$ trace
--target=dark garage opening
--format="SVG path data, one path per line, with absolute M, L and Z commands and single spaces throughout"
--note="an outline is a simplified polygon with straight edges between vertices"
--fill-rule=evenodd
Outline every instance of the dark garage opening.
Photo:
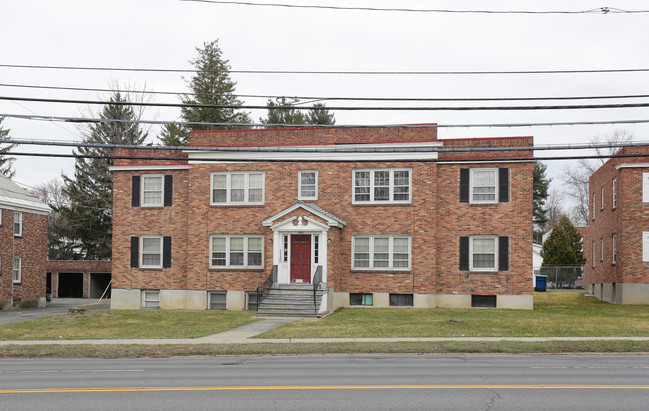
M 83 298 L 83 273 L 58 273 L 58 298 Z
M 109 286 L 111 279 L 111 273 L 90 273 L 89 299 L 98 299 L 102 297 L 105 298 L 110 298 L 111 288 L 110 290 Z M 104 296 L 104 291 L 106 293 Z

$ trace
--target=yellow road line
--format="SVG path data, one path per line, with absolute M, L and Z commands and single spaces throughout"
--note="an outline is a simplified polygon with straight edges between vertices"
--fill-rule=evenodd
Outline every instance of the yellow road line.
M 357 390 L 374 389 L 378 390 L 401 389 L 523 389 L 534 390 L 538 389 L 555 390 L 594 389 L 624 389 L 645 390 L 649 389 L 649 385 L 351 385 L 347 386 L 241 386 L 193 387 L 123 387 L 101 388 L 62 388 L 40 389 L 6 389 L 0 390 L 0 394 L 35 393 L 83 393 L 106 392 L 149 392 L 172 391 L 240 391 L 253 390 L 257 391 L 266 390 Z

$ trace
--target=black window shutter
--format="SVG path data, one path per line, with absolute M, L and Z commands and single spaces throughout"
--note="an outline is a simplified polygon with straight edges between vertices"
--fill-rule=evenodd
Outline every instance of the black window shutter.
M 469 202 L 469 169 L 460 169 L 460 202 Z
M 508 236 L 500 236 L 499 239 L 499 271 L 508 271 L 509 267 L 509 260 L 508 253 L 509 245 Z
M 139 207 L 140 203 L 140 176 L 133 176 L 132 179 L 132 206 L 135 207 Z
M 465 271 L 469 270 L 469 237 L 460 237 L 460 250 L 459 269 Z
M 509 175 L 508 168 L 499 168 L 499 202 L 509 202 Z
M 166 236 L 164 237 L 163 238 L 163 267 L 166 268 L 171 267 L 171 237 L 167 236 Z
M 165 175 L 164 178 L 164 206 L 171 206 L 172 204 L 173 192 L 173 176 L 171 175 Z
M 131 267 L 135 268 L 139 267 L 139 237 L 131 237 Z

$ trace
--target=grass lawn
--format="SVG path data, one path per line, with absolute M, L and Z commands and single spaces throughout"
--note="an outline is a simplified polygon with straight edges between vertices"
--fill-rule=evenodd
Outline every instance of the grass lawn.
M 201 311 L 179 310 L 101 310 L 93 311 L 89 310 L 82 314 L 65 314 L 49 317 L 0 325 L 0 340 L 99 339 L 129 339 L 194 338 L 223 332 L 256 321 L 254 311 Z
M 478 309 L 411 309 L 407 308 L 383 309 L 358 308 L 338 310 L 333 314 L 319 320 L 305 320 L 292 323 L 260 335 L 258 338 L 326 338 L 349 337 L 446 337 L 515 336 L 521 337 L 546 336 L 649 336 L 649 305 L 617 305 L 606 303 L 573 291 L 534 293 L 534 310 Z M 449 322 L 456 319 L 460 322 Z

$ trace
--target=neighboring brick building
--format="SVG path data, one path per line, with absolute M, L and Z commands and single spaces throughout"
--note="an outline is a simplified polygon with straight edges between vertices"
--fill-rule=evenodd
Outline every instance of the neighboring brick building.
M 47 218 L 49 207 L 7 178 L 0 177 L 0 309 L 10 309 L 14 307 L 45 307 L 46 281 L 45 267 L 47 255 L 47 233 L 48 227 Z
M 532 308 L 532 152 L 528 151 L 492 151 L 498 147 L 532 147 L 532 137 L 438 140 L 435 127 L 258 129 L 248 130 L 191 132 L 190 145 L 204 151 L 116 150 L 116 156 L 141 158 L 128 160 L 116 158 L 114 171 L 112 308 L 162 307 L 203 309 L 224 304 L 229 309 L 244 309 L 253 292 L 277 265 L 279 283 L 310 283 L 317 266 L 321 266 L 326 290 L 321 311 L 352 305 L 438 307 L 496 306 L 503 308 Z M 482 148 L 486 151 L 438 153 L 430 149 Z
M 110 298 L 111 268 L 111 261 L 93 260 L 48 260 L 46 265 L 47 275 L 47 284 L 48 292 L 55 298 L 88 298 L 92 299 L 105 298 Z
M 628 147 L 622 149 L 592 175 L 589 182 L 590 204 L 590 226 L 584 237 L 584 255 L 587 261 L 585 268 L 585 280 L 590 292 L 598 298 L 612 303 L 631 304 L 649 304 L 649 163 L 646 157 L 649 153 L 649 147 Z M 631 157 L 637 154 L 641 157 Z

